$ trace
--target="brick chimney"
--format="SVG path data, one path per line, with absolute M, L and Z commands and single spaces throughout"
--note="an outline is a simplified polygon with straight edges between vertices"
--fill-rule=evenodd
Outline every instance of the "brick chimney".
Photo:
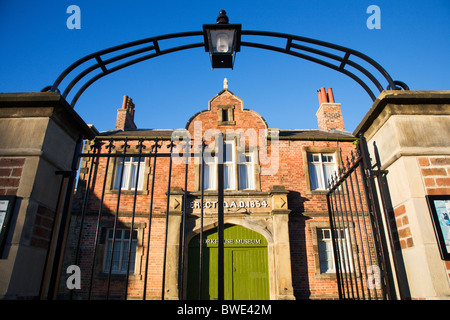
M 322 87 L 318 92 L 319 104 L 319 108 L 316 114 L 318 122 L 319 129 L 330 131 L 334 129 L 337 130 L 345 131 L 344 123 L 340 106 L 340 103 L 335 103 L 333 93 L 331 88 L 329 88 L 326 93 L 325 88 Z
M 137 128 L 134 122 L 135 106 L 130 97 L 126 96 L 124 96 L 123 101 L 122 108 L 117 111 L 116 129 L 128 130 L 129 129 L 135 129 Z

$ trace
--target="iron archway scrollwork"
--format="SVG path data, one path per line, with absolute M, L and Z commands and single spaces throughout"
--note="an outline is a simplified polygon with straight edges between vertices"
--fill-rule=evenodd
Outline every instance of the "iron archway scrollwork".
M 267 39 L 276 38 L 285 41 L 285 46 L 270 45 L 258 42 L 240 41 L 240 46 L 258 48 L 287 54 L 316 63 L 347 75 L 363 87 L 373 101 L 377 98 L 370 86 L 375 86 L 380 93 L 384 90 L 381 80 L 387 82 L 386 90 L 409 90 L 408 86 L 402 81 L 394 81 L 385 69 L 375 61 L 366 55 L 355 50 L 327 42 L 290 34 L 264 31 L 241 30 L 241 37 L 263 37 Z M 205 42 L 203 38 L 198 42 L 176 46 L 161 50 L 160 42 L 170 39 L 204 37 L 204 31 L 194 31 L 169 34 L 148 38 L 119 45 L 90 54 L 78 60 L 63 71 L 53 84 L 42 89 L 42 91 L 61 92 L 59 88 L 63 81 L 70 76 L 72 80 L 64 89 L 62 96 L 66 99 L 74 87 L 84 78 L 96 71 L 101 71 L 84 82 L 75 94 L 71 102 L 71 107 L 74 107 L 79 98 L 88 87 L 101 78 L 112 73 L 132 65 L 163 55 L 184 50 L 205 47 Z M 376 71 L 375 74 L 371 72 L 365 67 L 355 61 L 354 58 L 361 60 L 371 69 Z M 351 67 L 366 77 L 365 81 L 349 69 Z M 123 54 L 123 50 L 129 50 Z

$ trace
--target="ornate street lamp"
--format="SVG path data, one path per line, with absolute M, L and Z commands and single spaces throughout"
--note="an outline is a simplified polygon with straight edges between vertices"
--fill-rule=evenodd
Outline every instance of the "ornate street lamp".
M 229 24 L 225 10 L 221 10 L 219 13 L 216 24 L 203 24 L 203 31 L 205 47 L 205 51 L 210 53 L 212 68 L 233 68 L 236 52 L 240 52 L 241 24 Z

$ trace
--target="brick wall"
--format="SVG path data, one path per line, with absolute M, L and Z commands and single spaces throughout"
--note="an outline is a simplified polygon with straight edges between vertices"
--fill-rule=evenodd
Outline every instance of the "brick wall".
M 435 156 L 430 157 L 420 157 L 417 159 L 420 169 L 426 195 L 446 194 L 450 194 L 450 157 L 440 156 L 442 157 Z M 394 208 L 394 213 L 396 225 L 400 246 L 403 249 L 409 248 L 414 246 L 414 240 L 410 228 L 406 208 L 404 204 Z
M 397 231 L 401 249 L 409 248 L 414 246 L 414 242 L 412 236 L 409 224 L 408 217 L 406 213 L 405 205 L 400 205 L 394 209 L 394 213 L 396 225 L 396 229 Z
M 40 205 L 39 206 L 36 215 L 33 230 L 30 241 L 30 245 L 44 249 L 48 249 L 49 241 L 51 236 L 53 221 L 55 213 L 51 210 Z
M 288 207 L 291 211 L 289 226 L 291 245 L 292 276 L 295 295 L 299 298 L 337 298 L 336 278 L 330 277 L 321 277 L 316 274 L 317 267 L 313 252 L 311 223 L 328 223 L 328 212 L 325 192 L 307 193 L 307 176 L 304 169 L 305 164 L 304 147 L 331 148 L 337 151 L 339 165 L 344 160 L 356 149 L 352 142 L 334 141 L 278 140 L 278 146 L 280 163 L 277 173 L 270 175 L 260 175 L 261 192 L 269 192 L 272 186 L 282 185 L 288 191 Z M 152 172 L 153 159 L 146 158 L 147 191 L 138 193 L 135 211 L 137 216 L 135 223 L 147 224 L 150 199 L 150 191 L 153 175 L 155 175 L 155 186 L 153 202 L 153 215 L 150 245 L 148 295 L 148 299 L 159 299 L 161 294 L 166 202 L 169 158 L 158 158 L 156 172 Z M 189 121 L 187 128 L 194 139 L 195 121 L 201 121 L 202 136 L 207 129 L 217 129 L 224 133 L 229 129 L 236 131 L 240 129 L 266 129 L 267 125 L 262 117 L 255 112 L 243 109 L 242 101 L 226 90 L 210 101 L 210 108 L 198 114 Z M 98 212 L 103 186 L 107 158 L 99 158 L 98 169 L 94 171 L 87 212 L 89 216 L 82 239 L 86 242 L 82 245 L 83 259 L 90 258 L 93 252 L 92 245 L 96 223 L 95 218 Z M 143 277 L 146 258 L 147 227 L 145 227 L 142 246 L 143 254 L 138 262 L 141 266 L 141 278 L 132 278 L 129 283 L 129 297 L 138 297 L 142 293 Z M 130 224 L 130 214 L 133 210 L 134 192 L 122 192 L 120 200 L 120 225 Z M 116 213 L 118 195 L 107 187 L 104 199 L 103 214 L 109 216 Z M 234 117 L 235 125 L 221 125 L 218 121 L 219 107 L 234 105 Z M 185 165 L 173 163 L 171 186 L 184 189 L 184 175 Z M 80 181 L 78 191 L 83 192 L 91 161 L 84 161 L 81 165 Z M 188 190 L 195 190 L 197 177 L 191 164 L 188 175 Z M 104 277 L 93 283 L 98 296 L 107 291 Z M 123 280 L 114 279 L 117 288 L 112 291 L 118 297 L 123 291 Z M 158 151 L 167 153 L 169 141 L 159 141 L 162 146 Z M 146 140 L 144 152 L 148 153 L 155 142 Z M 116 139 L 114 152 L 120 152 L 123 141 Z M 80 263 L 89 271 L 91 266 L 89 260 L 85 260 Z M 274 141 L 268 141 L 268 155 L 270 158 Z M 137 141 L 129 141 L 130 146 L 129 150 L 136 150 Z M 264 140 L 259 153 L 266 152 Z M 101 153 L 107 153 L 106 142 L 102 148 Z M 110 169 L 115 160 L 111 157 Z M 80 195 L 78 199 L 84 199 Z M 101 255 L 96 259 L 102 259 Z
M 0 195 L 16 195 L 17 191 L 19 187 L 20 180 L 22 173 L 23 167 L 25 163 L 25 158 L 0 158 Z
M 338 148 L 340 156 L 345 159 L 355 147 L 351 142 L 325 141 L 291 141 L 279 140 L 280 167 L 276 175 L 261 176 L 261 192 L 268 192 L 273 185 L 284 185 L 289 192 L 288 197 L 288 208 L 292 211 L 289 222 L 291 245 L 292 272 L 295 295 L 299 298 L 337 298 L 337 291 L 336 280 L 332 277 L 318 277 L 315 271 L 317 267 L 314 259 L 311 241 L 311 222 L 328 222 L 326 197 L 324 193 L 320 194 L 306 194 L 306 177 L 303 168 L 303 158 L 302 147 L 307 146 Z M 168 179 L 168 158 L 158 158 L 157 162 L 156 179 L 153 203 L 152 238 L 150 242 L 148 299 L 159 299 L 161 293 L 162 275 L 162 264 L 165 222 L 166 198 Z M 106 163 L 106 158 L 99 158 L 99 168 L 93 176 L 95 182 L 89 199 L 88 212 L 94 215 L 98 212 L 103 185 Z M 122 193 L 119 211 L 124 216 L 120 219 L 121 223 L 130 223 L 130 214 L 133 209 L 134 193 Z M 136 214 L 141 217 L 134 222 L 145 222 L 148 216 L 150 197 L 150 192 L 137 195 L 136 208 Z M 174 164 L 171 186 L 184 188 L 184 164 Z M 106 193 L 104 199 L 103 214 L 115 214 L 117 201 L 117 193 Z M 142 293 L 142 279 L 131 279 L 130 284 L 129 298 L 136 297 Z M 188 185 L 188 190 L 195 190 L 195 176 L 193 166 L 189 168 Z M 99 295 L 106 290 L 105 279 L 95 281 L 94 287 Z M 114 289 L 116 296 L 123 292 L 123 281 L 115 279 L 116 286 L 122 289 Z M 93 230 L 86 233 L 82 238 L 93 243 Z M 90 257 L 93 250 L 84 245 L 83 257 Z M 84 223 L 92 228 L 97 225 L 94 217 Z M 168 141 L 164 141 L 159 152 L 167 152 Z M 148 175 L 148 189 L 150 190 L 153 172 L 149 170 Z M 141 258 L 141 271 L 145 267 L 146 255 Z M 154 141 L 145 142 L 147 153 Z M 130 150 L 134 149 L 138 141 L 130 141 Z M 88 170 L 84 170 L 81 179 L 87 179 Z M 124 141 L 116 141 L 116 150 L 122 145 Z M 153 167 L 153 160 L 147 163 L 148 167 Z M 146 242 L 144 241 L 143 249 L 146 253 Z M 83 163 L 88 168 L 91 162 Z M 86 261 L 86 270 L 91 270 Z M 148 232 L 144 231 L 144 240 Z M 102 153 L 108 151 L 104 149 Z
M 427 195 L 444 194 L 450 194 L 450 156 L 433 157 L 422 157 L 418 158 L 419 166 L 420 166 L 424 184 Z
M 450 156 L 432 156 L 428 157 L 422 157 L 418 158 L 418 162 L 421 170 L 421 173 L 426 194 L 429 195 L 450 195 Z M 450 282 L 450 261 L 444 261 L 446 270 Z
M 339 130 L 345 131 L 345 130 L 340 104 L 328 103 L 323 103 L 320 107 L 317 113 L 317 117 L 319 129 L 322 129 L 330 131 L 334 129 Z

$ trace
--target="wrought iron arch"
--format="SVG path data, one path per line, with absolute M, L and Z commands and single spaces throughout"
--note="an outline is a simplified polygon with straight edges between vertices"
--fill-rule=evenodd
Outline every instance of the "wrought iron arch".
M 410 90 L 404 82 L 394 81 L 384 68 L 368 56 L 352 49 L 322 41 L 290 34 L 262 31 L 256 31 L 242 30 L 240 35 L 283 39 L 286 45 L 282 47 L 257 42 L 241 41 L 239 45 L 243 46 L 264 49 L 291 55 L 300 58 L 319 64 L 345 74 L 357 82 L 369 95 L 374 102 L 376 96 L 368 84 L 374 85 L 382 93 L 383 87 L 380 80 L 387 81 L 386 90 Z M 194 31 L 169 34 L 148 38 L 119 45 L 90 54 L 80 59 L 65 69 L 52 85 L 45 87 L 42 91 L 60 92 L 59 86 L 70 75 L 72 79 L 61 95 L 66 99 L 69 94 L 76 84 L 95 71 L 100 70 L 100 72 L 84 82 L 71 101 L 72 109 L 81 95 L 87 88 L 102 77 L 137 63 L 163 55 L 179 51 L 196 48 L 205 47 L 204 41 L 187 44 L 160 50 L 160 42 L 170 39 L 185 38 L 191 38 L 203 35 L 203 31 Z M 351 59 L 354 57 L 360 59 L 370 68 L 375 69 L 377 74 L 373 74 L 363 66 Z M 367 78 L 366 82 L 346 67 L 350 66 Z M 126 49 L 128 52 L 120 53 Z M 110 66 L 115 63 L 120 64 Z

